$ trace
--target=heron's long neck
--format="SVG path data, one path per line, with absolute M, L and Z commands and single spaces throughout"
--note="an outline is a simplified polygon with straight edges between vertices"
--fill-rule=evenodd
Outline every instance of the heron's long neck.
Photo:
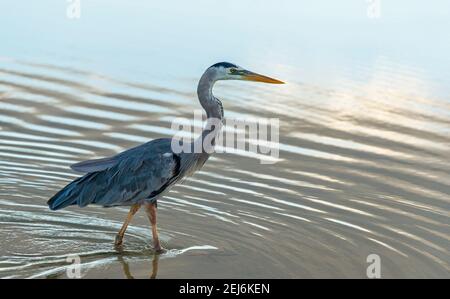
M 208 118 L 214 118 L 223 119 L 223 114 L 222 103 L 217 99 L 213 95 L 212 91 L 214 84 L 217 81 L 213 77 L 209 71 L 206 71 L 201 78 L 198 85 L 197 92 L 200 103 L 206 112 Z
M 207 123 L 203 129 L 202 134 L 196 141 L 196 143 L 201 142 L 206 146 L 204 141 L 206 140 L 208 144 L 214 147 L 216 139 L 220 131 L 222 123 L 223 115 L 223 110 L 222 103 L 218 99 L 214 97 L 212 91 L 214 84 L 216 81 L 212 73 L 207 70 L 200 79 L 197 90 L 198 98 L 202 107 L 206 111 L 207 117 Z

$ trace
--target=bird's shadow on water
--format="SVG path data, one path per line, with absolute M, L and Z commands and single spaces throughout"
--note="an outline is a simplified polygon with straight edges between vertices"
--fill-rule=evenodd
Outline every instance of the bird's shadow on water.
M 130 265 L 129 264 L 124 258 L 121 254 L 118 257 L 118 261 L 121 263 L 124 274 L 127 279 L 135 279 L 130 269 Z M 154 255 L 153 253 L 152 261 L 151 272 L 149 272 L 149 276 L 147 276 L 151 279 L 155 279 L 157 275 L 158 271 L 158 266 L 160 254 L 155 253 Z
M 116 246 L 115 248 L 118 255 L 118 260 L 121 265 L 122 265 L 122 269 L 124 274 L 127 279 L 135 279 L 131 272 L 129 263 L 126 261 L 125 257 L 127 256 L 126 252 L 122 246 Z M 153 252 L 153 253 L 149 252 L 149 257 L 152 261 L 151 272 L 150 272 L 148 277 L 151 279 L 155 279 L 157 275 L 158 270 L 158 266 L 160 255 L 164 253 Z
M 117 254 L 117 259 L 121 265 L 124 274 L 127 279 L 135 279 L 135 277 L 132 273 L 130 265 L 126 258 L 136 258 L 140 260 L 144 259 L 147 260 L 147 259 L 151 260 L 151 269 L 149 269 L 148 276 L 143 276 L 146 278 L 154 279 L 157 277 L 160 259 L 169 258 L 174 258 L 180 255 L 189 251 L 219 249 L 213 246 L 207 245 L 202 245 L 200 246 L 192 246 L 187 248 L 179 249 L 167 249 L 160 253 L 153 250 L 145 250 L 139 254 L 127 252 L 122 246 L 115 247 Z

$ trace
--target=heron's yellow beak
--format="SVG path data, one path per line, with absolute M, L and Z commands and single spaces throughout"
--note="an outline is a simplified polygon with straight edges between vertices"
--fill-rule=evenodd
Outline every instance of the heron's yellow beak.
M 242 79 L 244 80 L 262 82 L 276 84 L 283 84 L 285 83 L 279 80 L 262 75 L 248 71 L 247 71 L 242 75 Z

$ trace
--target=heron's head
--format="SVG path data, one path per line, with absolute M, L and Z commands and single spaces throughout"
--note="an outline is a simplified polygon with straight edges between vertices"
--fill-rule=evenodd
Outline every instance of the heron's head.
M 214 72 L 214 76 L 216 80 L 238 80 L 253 81 L 269 83 L 276 84 L 283 84 L 285 83 L 279 80 L 262 75 L 249 71 L 231 63 L 225 62 L 221 62 L 213 65 L 208 69 Z

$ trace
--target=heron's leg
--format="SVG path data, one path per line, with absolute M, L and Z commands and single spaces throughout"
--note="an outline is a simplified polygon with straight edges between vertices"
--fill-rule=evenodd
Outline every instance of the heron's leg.
M 157 228 L 157 214 L 156 203 L 152 203 L 150 204 L 146 204 L 146 211 L 149 218 L 151 224 L 154 247 L 154 248 L 156 252 L 162 252 L 163 250 L 160 244 Z
M 126 230 L 133 217 L 139 209 L 141 205 L 139 204 L 135 204 L 133 205 L 132 205 L 126 219 L 120 230 L 116 236 L 115 243 L 116 246 L 118 246 L 122 245 L 123 238 Z

